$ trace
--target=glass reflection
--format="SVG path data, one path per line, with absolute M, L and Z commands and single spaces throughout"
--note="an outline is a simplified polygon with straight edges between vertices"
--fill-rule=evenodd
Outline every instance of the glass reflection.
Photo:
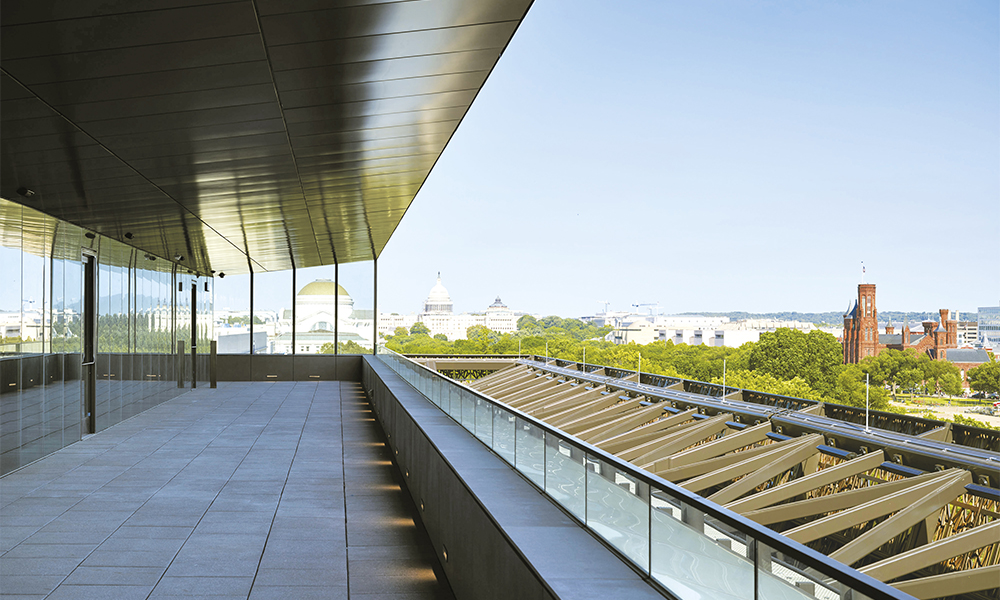
M 190 321 L 179 337 L 174 330 L 174 312 L 178 298 L 171 263 L 147 259 L 129 247 L 107 238 L 86 239 L 81 229 L 15 203 L 0 199 L 0 279 L 5 282 L 0 291 L 0 473 L 6 473 L 80 439 L 82 404 L 82 246 L 98 253 L 97 294 L 97 426 L 99 431 L 178 394 L 172 368 L 172 349 L 175 339 L 190 339 Z M 211 290 L 198 298 L 198 345 L 206 348 L 213 331 Z M 189 316 L 190 293 L 180 313 Z M 186 283 L 193 284 L 196 278 L 189 276 Z

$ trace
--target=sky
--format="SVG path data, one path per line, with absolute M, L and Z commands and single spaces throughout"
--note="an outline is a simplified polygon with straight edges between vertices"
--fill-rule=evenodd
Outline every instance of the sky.
M 1000 4 L 994 0 L 839 2 L 537 0 L 378 260 L 379 311 L 418 313 L 439 271 L 458 312 L 483 311 L 498 295 L 510 308 L 535 314 L 577 317 L 610 310 L 681 312 L 821 312 L 846 310 L 862 278 L 877 285 L 877 305 L 881 311 L 933 312 L 942 307 L 968 312 L 1000 302 Z M 291 306 L 290 271 L 257 277 L 257 308 L 275 310 Z M 372 307 L 371 264 L 340 266 L 340 279 L 361 309 Z M 247 276 L 216 280 L 216 308 L 247 309 Z M 318 277 L 334 278 L 332 265 L 298 273 L 298 288 Z M 13 285 L 0 287 L 0 310 L 19 301 Z M 24 285 L 34 290 L 41 272 L 26 267 Z
M 877 286 L 879 309 L 924 312 L 947 308 L 969 311 L 1000 303 L 1000 5 L 996 2 L 720 2 L 537 0 L 379 259 L 379 310 L 406 313 L 419 310 L 439 271 L 458 311 L 481 311 L 499 295 L 512 310 L 575 317 L 642 304 L 657 304 L 662 313 L 736 311 L 844 311 L 862 279 Z

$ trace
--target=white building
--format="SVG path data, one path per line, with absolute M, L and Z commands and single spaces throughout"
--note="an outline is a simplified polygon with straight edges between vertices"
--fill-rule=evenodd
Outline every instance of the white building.
M 43 313 L 40 309 L 27 308 L 20 312 L 0 312 L 0 337 L 16 338 L 20 337 L 24 341 L 41 341 L 44 334 Z
M 318 279 L 304 286 L 295 297 L 296 315 L 295 339 L 296 353 L 309 354 L 321 353 L 325 344 L 352 341 L 367 349 L 373 348 L 373 332 L 371 310 L 357 311 L 354 307 L 354 301 L 345 288 L 328 279 Z M 285 309 L 278 320 L 273 337 L 269 335 L 268 352 L 276 354 L 290 354 L 292 343 L 292 310 Z
M 712 317 L 697 315 L 646 315 L 605 313 L 592 318 L 592 322 L 600 321 L 615 328 L 604 338 L 617 344 L 646 344 L 656 341 L 671 341 L 678 344 L 737 347 L 747 342 L 757 342 L 761 334 L 779 328 L 792 328 L 807 332 L 817 328 L 811 323 L 770 319 L 747 319 L 733 322 L 727 317 Z
M 988 307 L 979 307 L 978 311 L 977 326 L 979 339 L 983 347 L 990 348 L 994 350 L 1000 350 L 1000 306 L 992 306 Z
M 483 313 L 471 313 L 453 314 L 453 302 L 447 290 L 443 285 L 439 273 L 436 283 L 432 288 L 424 302 L 421 313 L 406 315 L 379 313 L 379 336 L 393 335 L 398 326 L 410 330 L 415 323 L 422 322 L 429 330 L 431 336 L 442 334 L 450 341 L 466 339 L 468 328 L 477 325 L 484 326 L 491 330 L 501 333 L 511 333 L 517 331 L 517 320 L 526 313 L 512 311 L 502 302 L 499 296 Z

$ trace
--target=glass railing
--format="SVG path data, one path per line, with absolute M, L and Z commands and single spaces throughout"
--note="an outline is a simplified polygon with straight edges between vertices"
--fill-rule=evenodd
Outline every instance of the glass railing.
M 908 599 L 912 597 L 809 548 L 582 441 L 531 416 L 492 399 L 381 346 L 377 357 L 478 439 L 629 562 L 672 595 L 683 600 L 728 599 L 809 599 L 836 600 L 870 598 Z

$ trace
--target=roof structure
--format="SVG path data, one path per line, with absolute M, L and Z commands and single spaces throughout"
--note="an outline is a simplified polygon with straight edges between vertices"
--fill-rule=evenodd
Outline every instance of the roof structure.
M 2 161 L 0 195 L 206 275 L 216 271 L 241 273 L 370 260 L 380 253 L 527 12 L 530 1 L 440 0 L 349 5 L 278 2 L 274 0 L 226 3 L 192 1 L 148 9 L 131 4 L 85 0 L 53 6 L 46 2 L 3 2 L 1 15 Z
M 959 363 L 986 363 L 991 361 L 988 352 L 984 349 L 958 348 L 960 349 L 949 349 L 947 352 L 947 360 Z
M 902 334 L 880 334 L 878 337 L 878 343 L 884 345 L 895 345 L 902 344 Z

